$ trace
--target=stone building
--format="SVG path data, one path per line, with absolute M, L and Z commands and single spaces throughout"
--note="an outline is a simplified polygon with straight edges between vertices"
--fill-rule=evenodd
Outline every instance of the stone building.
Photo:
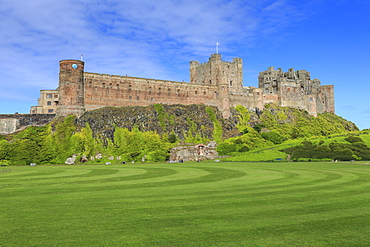
M 265 71 L 260 73 L 258 87 L 243 87 L 243 67 L 241 58 L 234 58 L 232 62 L 222 61 L 220 54 L 212 54 L 208 62 L 202 63 L 195 61 L 190 61 L 190 83 L 152 79 L 84 72 L 84 61 L 74 60 L 60 60 L 59 87 L 55 90 L 41 90 L 41 95 L 38 101 L 38 106 L 31 106 L 31 114 L 42 114 L 40 113 L 63 115 L 73 114 L 80 116 L 86 111 L 101 108 L 107 106 L 145 106 L 153 104 L 204 104 L 218 107 L 226 118 L 230 115 L 230 107 L 242 105 L 249 109 L 256 108 L 262 109 L 266 103 L 275 103 L 281 106 L 289 106 L 304 109 L 314 115 L 325 112 L 334 112 L 334 89 L 332 85 L 322 87 L 319 80 L 310 78 L 310 73 L 304 70 L 295 71 L 291 69 L 285 73 L 280 69 L 276 70 L 272 67 Z

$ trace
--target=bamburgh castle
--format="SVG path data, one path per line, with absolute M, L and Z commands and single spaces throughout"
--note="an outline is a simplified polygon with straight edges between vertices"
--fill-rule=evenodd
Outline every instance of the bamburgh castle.
M 334 90 L 333 85 L 321 86 L 320 80 L 310 78 L 310 73 L 304 70 L 295 71 L 291 69 L 284 73 L 281 69 L 275 70 L 272 66 L 265 71 L 261 72 L 258 78 L 258 87 L 243 87 L 243 67 L 241 58 L 234 58 L 232 62 L 222 61 L 220 54 L 212 54 L 208 62 L 202 63 L 195 61 L 190 61 L 190 83 L 132 77 L 84 72 L 84 62 L 79 60 L 60 60 L 59 87 L 55 90 L 41 90 L 41 95 L 38 101 L 38 106 L 31 106 L 31 114 L 52 114 L 63 115 L 74 114 L 80 117 L 84 112 L 107 106 L 145 106 L 153 104 L 204 104 L 218 107 L 226 118 L 230 115 L 230 107 L 242 105 L 249 109 L 262 109 L 266 103 L 275 103 L 280 106 L 288 106 L 306 110 L 313 115 L 325 112 L 334 112 Z

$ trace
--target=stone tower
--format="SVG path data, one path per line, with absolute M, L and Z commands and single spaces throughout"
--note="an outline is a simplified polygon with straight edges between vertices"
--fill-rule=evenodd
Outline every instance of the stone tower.
M 190 83 L 198 84 L 208 86 L 216 86 L 217 88 L 216 96 L 217 100 L 217 106 L 223 113 L 224 117 L 228 117 L 230 110 L 230 92 L 241 92 L 243 88 L 242 81 L 242 58 L 234 58 L 232 62 L 222 61 L 220 54 L 212 54 L 208 62 L 200 64 L 198 61 L 190 61 Z
M 79 60 L 63 60 L 59 62 L 60 66 L 59 79 L 59 94 L 60 102 L 57 108 L 57 115 L 62 116 L 73 114 L 79 117 L 85 112 L 84 101 L 84 62 Z

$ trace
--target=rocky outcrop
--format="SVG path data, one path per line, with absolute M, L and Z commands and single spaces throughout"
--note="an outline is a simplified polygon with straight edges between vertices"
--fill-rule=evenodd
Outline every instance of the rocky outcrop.
M 214 128 L 213 123 L 209 117 L 205 109 L 210 106 L 196 104 L 192 105 L 161 105 L 163 112 L 158 110 L 154 105 L 143 107 L 136 106 L 134 107 L 107 107 L 84 113 L 82 117 L 77 120 L 77 125 L 83 127 L 88 123 L 96 136 L 103 136 L 112 139 L 114 131 L 114 126 L 126 128 L 130 130 L 135 126 L 141 131 L 154 131 L 160 134 L 166 133 L 169 134 L 174 133 L 178 139 L 183 140 L 190 129 L 196 134 L 207 138 L 212 139 Z M 236 127 L 237 121 L 237 116 L 224 119 L 221 112 L 215 107 L 211 107 L 222 125 L 223 131 L 223 138 L 229 138 L 240 134 Z
M 52 119 L 56 116 L 53 114 L 0 114 L 0 134 L 10 134 L 23 129 L 29 126 L 42 126 L 52 121 Z

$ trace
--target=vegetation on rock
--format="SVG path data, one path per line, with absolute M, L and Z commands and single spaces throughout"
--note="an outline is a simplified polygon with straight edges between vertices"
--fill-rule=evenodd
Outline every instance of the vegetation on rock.
M 335 143 L 334 135 L 342 135 L 342 139 L 346 138 L 349 134 L 360 133 L 355 125 L 334 114 L 329 113 L 319 114 L 315 117 L 302 110 L 286 107 L 278 107 L 272 104 L 267 106 L 263 112 L 257 110 L 251 111 L 242 106 L 231 109 L 232 115 L 227 119 L 223 119 L 220 111 L 215 107 L 200 105 L 155 105 L 144 107 L 108 107 L 88 112 L 78 119 L 74 116 L 56 118 L 48 125 L 41 127 L 32 126 L 18 133 L 0 137 L 0 160 L 1 164 L 22 165 L 33 163 L 48 163 L 57 164 L 64 163 L 68 157 L 76 154 L 77 161 L 82 160 L 86 162 L 102 162 L 143 161 L 147 162 L 164 161 L 168 158 L 168 150 L 178 142 L 205 143 L 214 139 L 218 144 L 217 150 L 220 155 L 233 156 L 230 160 L 267 160 L 286 159 L 287 155 L 277 150 L 284 150 L 293 160 L 308 159 L 334 159 L 347 160 L 370 159 L 368 152 L 367 142 L 361 142 L 365 136 L 353 137 Z M 324 140 L 325 144 L 321 143 L 316 144 L 308 139 Z M 95 158 L 99 153 L 103 158 Z

